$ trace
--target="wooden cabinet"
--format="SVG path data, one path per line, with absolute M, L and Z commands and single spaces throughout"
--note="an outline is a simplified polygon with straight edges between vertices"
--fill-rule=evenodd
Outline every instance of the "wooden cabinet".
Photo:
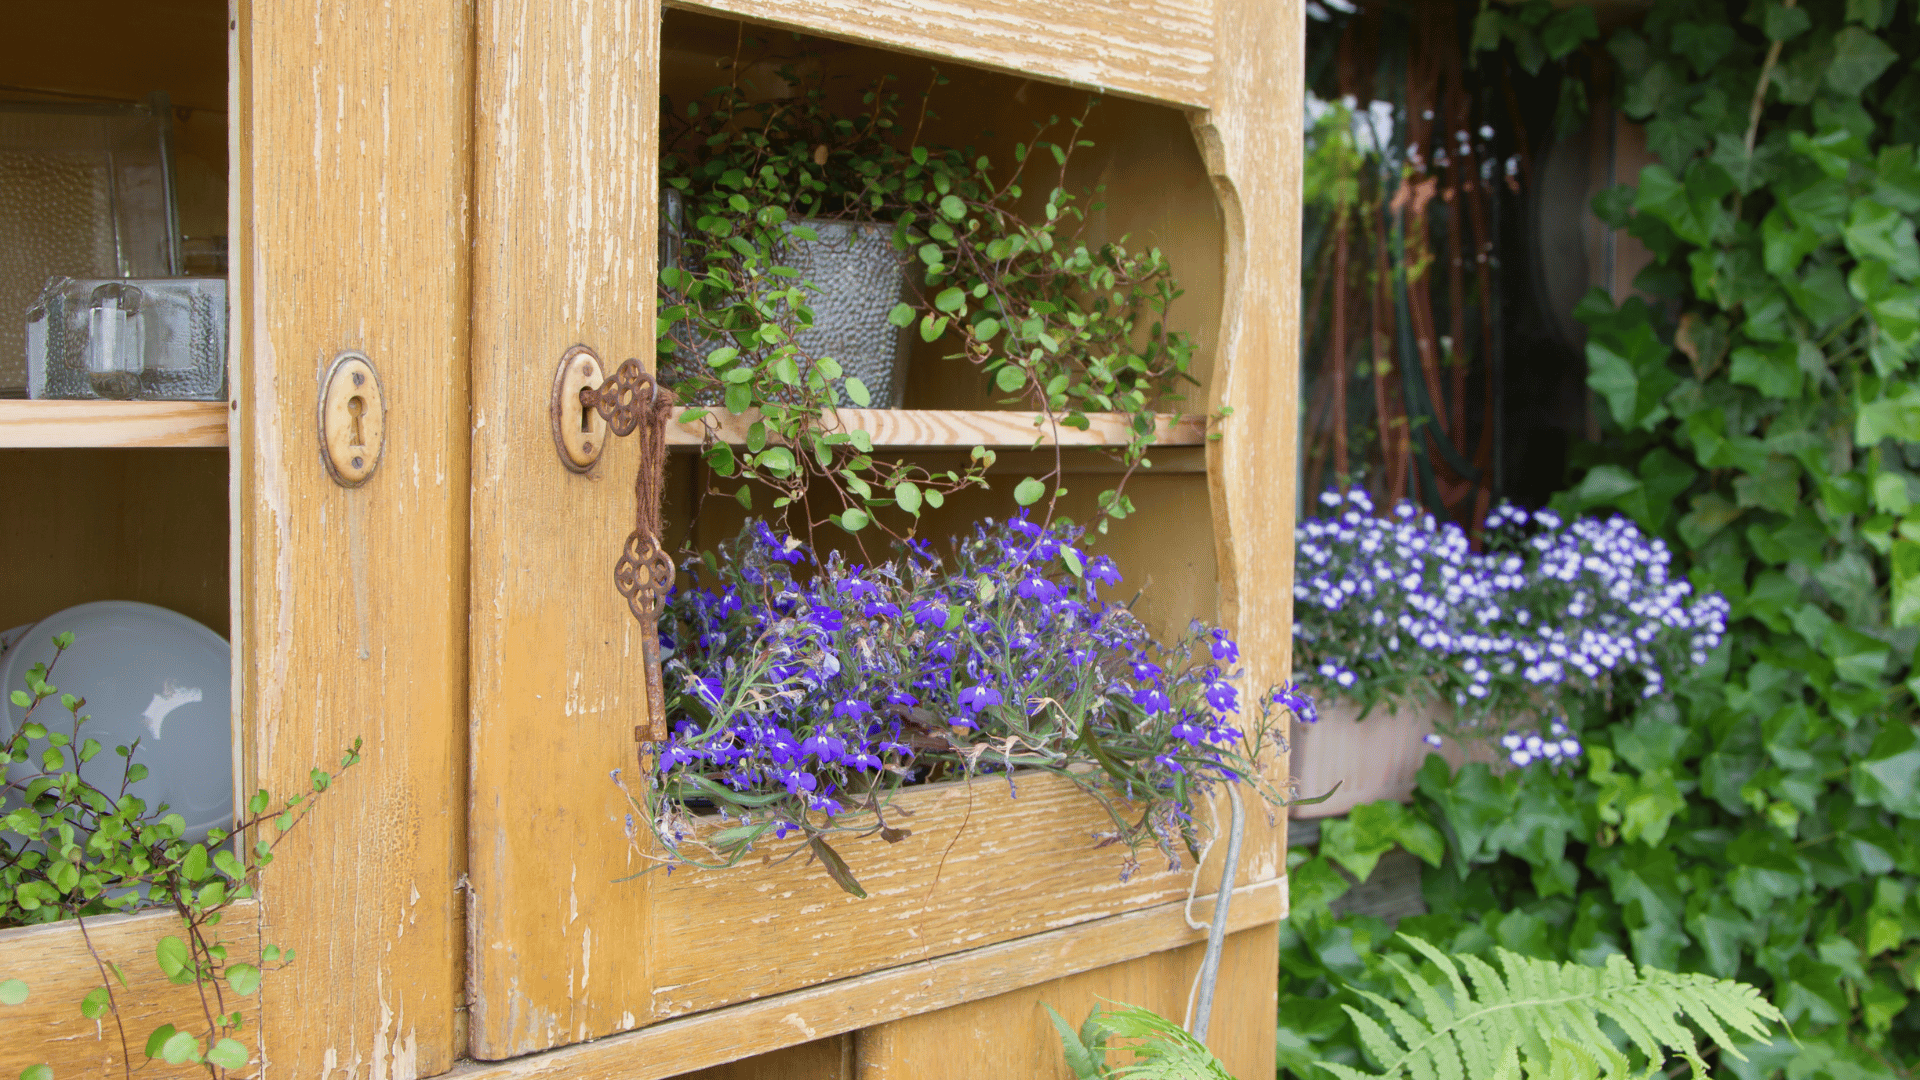
M 1185 910 L 1193 868 L 1119 879 L 1117 855 L 1088 849 L 1093 807 L 1062 785 L 981 783 L 910 792 L 917 827 L 862 902 L 797 864 L 638 879 L 622 779 L 635 768 L 631 730 L 647 710 L 637 628 L 610 581 L 632 515 L 634 449 L 616 442 L 586 474 L 561 466 L 547 399 L 563 351 L 586 343 L 608 360 L 652 355 L 659 104 L 712 77 L 715 46 L 753 27 L 815 36 L 851 69 L 924 78 L 936 62 L 964 91 L 940 119 L 951 142 L 1004 137 L 1101 89 L 1091 181 L 1110 188 L 1102 229 L 1166 248 L 1189 292 L 1174 318 L 1200 340 L 1203 392 L 1163 428 L 1155 472 L 1130 488 L 1141 508 L 1107 547 L 1146 589 L 1142 610 L 1162 627 L 1204 616 L 1234 628 L 1258 687 L 1287 669 L 1291 588 L 1303 14 L 1298 0 L 978 0 L 930 7 L 905 0 L 731 0 L 661 6 L 657 0 L 323 0 L 301 5 L 234 0 L 221 33 L 208 4 L 180 0 L 202 66 L 225 44 L 232 369 L 230 404 L 0 402 L 0 455 L 23 455 L 11 478 L 79 470 L 106 479 L 72 499 L 112 504 L 172 483 L 231 539 L 178 558 L 198 584 L 116 580 L 131 598 L 211 610 L 233 642 L 242 787 L 288 788 L 359 736 L 366 759 L 281 851 L 246 918 L 301 959 L 265 984 L 256 1034 L 271 1070 L 299 1076 L 406 1080 L 440 1073 L 644 1077 L 1048 1075 L 1061 1067 L 1038 1000 L 1074 1013 L 1098 995 L 1180 1012 L 1202 939 Z M 1276 920 L 1284 917 L 1284 830 L 1255 815 L 1237 889 L 1215 1038 L 1241 1076 L 1270 1073 Z M 857 415 L 880 444 L 935 457 L 978 444 L 1026 448 L 1033 429 L 967 381 L 917 356 L 906 411 Z M 342 488 L 321 465 L 316 419 L 321 376 L 348 349 L 373 362 L 386 400 L 384 456 L 366 484 Z M 71 1018 L 48 1011 L 0 1054 L 51 1054 L 62 1076 L 98 1071 L 103 1054 Z M 26 956 L 80 963 L 78 935 L 54 928 L 0 932 L 0 977 Z M 672 538 L 712 543 L 738 519 L 670 496 Z M 87 598 L 80 555 L 48 563 L 32 602 Z M 953 500 L 936 534 L 1010 505 L 995 493 Z M 113 930 L 134 956 L 159 917 L 139 914 Z M 1191 917 L 1206 919 L 1219 869 L 1202 869 Z M 17 529 L 0 550 L 20 559 L 45 537 Z M 692 456 L 673 457 L 673 477 L 696 478 Z

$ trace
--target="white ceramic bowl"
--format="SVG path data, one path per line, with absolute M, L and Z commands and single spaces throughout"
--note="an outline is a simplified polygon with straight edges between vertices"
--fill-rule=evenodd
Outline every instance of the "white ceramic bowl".
M 75 642 L 56 662 L 48 679 L 63 693 L 85 698 L 81 739 L 95 738 L 104 750 L 81 769 L 82 778 L 114 797 L 120 792 L 126 760 L 113 751 L 116 746 L 138 743 L 132 760 L 147 767 L 150 775 L 127 789 L 153 809 L 163 802 L 186 819 L 188 839 L 202 839 L 211 828 L 230 826 L 233 814 L 230 683 L 230 646 L 210 629 L 181 614 L 152 605 L 123 601 L 100 601 L 69 608 L 40 621 L 0 657 L 1 736 L 12 737 L 28 711 L 10 702 L 12 691 L 25 688 L 24 677 L 34 664 L 54 661 L 53 635 L 71 631 Z M 55 697 L 39 705 L 33 718 L 53 730 L 69 731 L 72 719 Z M 11 766 L 16 781 L 32 764 Z

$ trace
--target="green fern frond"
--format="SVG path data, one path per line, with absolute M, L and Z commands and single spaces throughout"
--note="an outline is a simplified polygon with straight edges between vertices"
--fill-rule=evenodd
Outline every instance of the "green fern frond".
M 1384 1016 L 1386 1023 L 1347 1005 L 1364 1047 L 1385 1070 L 1374 1075 L 1332 1062 L 1320 1065 L 1342 1080 L 1582 1080 L 1632 1076 L 1632 1065 L 1599 1025 L 1602 1016 L 1616 1024 L 1633 1048 L 1656 1070 L 1674 1053 L 1690 1064 L 1695 1078 L 1707 1076 L 1689 1020 L 1725 1052 L 1744 1061 L 1728 1032 L 1762 1041 L 1782 1015 L 1752 987 L 1733 981 L 1639 967 L 1616 955 L 1600 968 L 1538 960 L 1497 949 L 1501 971 L 1473 956 L 1451 958 L 1423 940 L 1402 933 L 1407 944 L 1440 969 L 1452 999 L 1396 957 L 1388 959 L 1408 983 L 1425 1016 L 1416 1016 L 1394 1000 L 1364 990 L 1359 993 Z

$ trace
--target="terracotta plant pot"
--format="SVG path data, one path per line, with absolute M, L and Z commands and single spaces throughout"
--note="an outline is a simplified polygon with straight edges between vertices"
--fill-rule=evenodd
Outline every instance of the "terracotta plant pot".
M 1472 755 L 1454 739 L 1446 739 L 1438 750 L 1423 739 L 1436 731 L 1435 720 L 1448 717 L 1451 707 L 1436 702 L 1405 706 L 1396 711 L 1377 704 L 1364 720 L 1359 719 L 1363 708 L 1353 702 L 1330 700 L 1320 704 L 1317 724 L 1293 723 L 1290 733 L 1290 766 L 1301 798 L 1313 798 L 1338 788 L 1326 802 L 1291 807 L 1292 818 L 1322 818 L 1344 814 L 1357 805 L 1384 799 L 1411 801 L 1416 775 L 1429 753 L 1438 753 L 1456 768 L 1470 759 L 1492 760 L 1490 748 Z

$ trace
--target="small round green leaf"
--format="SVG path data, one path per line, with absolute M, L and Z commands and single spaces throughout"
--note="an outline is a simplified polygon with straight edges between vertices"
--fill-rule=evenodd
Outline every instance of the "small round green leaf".
M 856 406 L 864 408 L 871 404 L 871 396 L 869 390 L 861 380 L 849 375 L 844 379 L 843 386 L 848 396 Z
M 145 1048 L 145 1054 L 150 1059 L 159 1057 L 166 1042 L 176 1034 L 177 1029 L 172 1024 L 166 1024 L 158 1027 L 149 1035 Z
M 1045 484 L 1035 478 L 1029 477 L 1024 479 L 1016 486 L 1014 494 L 1016 502 L 1022 506 L 1031 506 L 1045 495 Z
M 0 982 L 0 1004 L 9 1005 L 20 1005 L 28 999 L 30 992 L 28 984 L 18 978 L 10 978 Z
M 261 971 L 251 964 L 235 964 L 228 967 L 226 974 L 229 985 L 238 994 L 245 996 L 253 994 L 259 987 L 261 980 Z
M 898 303 L 889 311 L 888 320 L 893 326 L 904 329 L 912 324 L 914 320 L 914 309 L 906 303 Z M 16 692 L 16 696 L 25 696 L 20 692 Z
M 189 966 L 190 954 L 187 946 L 181 938 L 171 935 L 161 939 L 156 945 L 156 962 L 162 973 L 171 981 L 177 984 L 183 984 L 192 981 L 193 977 Z
M 51 1066 L 45 1063 L 38 1063 L 23 1069 L 20 1075 L 20 1080 L 53 1080 L 54 1074 Z
M 921 493 L 917 486 L 910 481 L 902 480 L 892 488 L 897 505 L 904 511 L 916 517 L 919 513 L 922 502 Z
M 943 197 L 940 204 L 942 214 L 951 220 L 958 221 L 966 216 L 966 205 L 961 199 L 954 195 L 949 194 Z
M 870 519 L 866 511 L 856 507 L 848 509 L 838 518 L 838 522 L 845 531 L 852 532 L 858 532 L 868 524 Z
M 100 986 L 91 991 L 83 1000 L 81 1004 L 82 1015 L 88 1019 L 97 1019 L 106 1014 L 111 1006 L 111 998 L 107 986 Z
M 226 1070 L 235 1070 L 246 1067 L 250 1057 L 247 1050 L 243 1044 L 232 1038 L 222 1038 L 207 1052 L 206 1061 Z
M 161 1047 L 160 1057 L 170 1064 L 198 1063 L 201 1059 L 200 1043 L 190 1032 L 177 1031 L 165 1040 Z

